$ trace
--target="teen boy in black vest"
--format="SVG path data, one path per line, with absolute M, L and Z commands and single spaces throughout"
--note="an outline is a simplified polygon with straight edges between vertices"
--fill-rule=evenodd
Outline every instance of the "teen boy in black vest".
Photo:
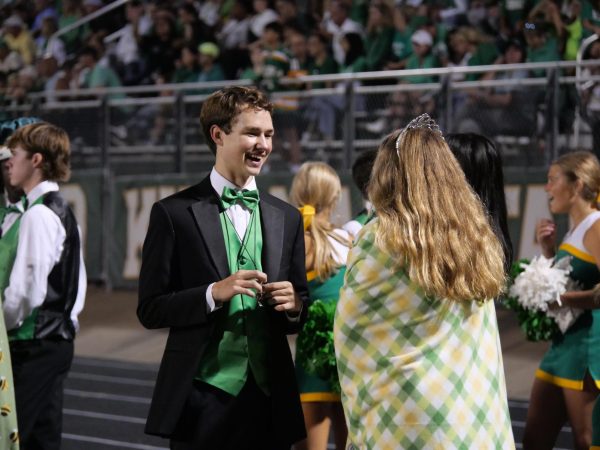
M 19 128 L 7 141 L 6 146 L 11 149 L 12 156 L 7 163 L 10 184 L 26 193 L 25 211 L 21 218 L 16 254 L 7 286 L 3 293 L 3 309 L 10 342 L 19 429 L 23 449 L 60 450 L 61 443 L 63 383 L 73 359 L 73 342 L 78 326 L 77 316 L 83 308 L 87 283 L 77 222 L 70 208 L 58 191 L 58 181 L 66 181 L 70 175 L 69 162 L 70 148 L 69 139 L 65 131 L 48 123 L 41 122 Z

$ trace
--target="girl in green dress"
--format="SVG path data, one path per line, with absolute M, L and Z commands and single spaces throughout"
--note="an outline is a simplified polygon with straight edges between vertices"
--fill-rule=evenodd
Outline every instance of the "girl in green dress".
M 323 162 L 307 162 L 301 166 L 292 183 L 291 194 L 292 203 L 300 206 L 305 218 L 305 232 L 306 266 L 310 301 L 337 302 L 344 277 L 346 260 L 351 242 L 350 232 L 335 227 L 329 219 L 341 194 L 341 182 L 333 168 Z M 328 382 L 306 372 L 297 360 L 296 373 L 307 431 L 307 439 L 295 445 L 296 450 L 326 450 L 329 433 L 333 429 L 336 448 L 340 450 L 345 446 L 347 432 L 339 393 Z M 301 332 L 297 345 L 301 345 Z
M 378 151 L 369 186 L 369 197 L 378 215 L 361 230 L 348 258 L 346 277 L 340 295 L 334 325 L 334 342 L 350 441 L 355 448 L 384 450 L 409 449 L 515 449 L 508 410 L 501 352 L 493 299 L 499 295 L 505 284 L 502 247 L 489 223 L 482 204 L 468 184 L 462 171 L 434 121 L 425 113 L 385 138 Z
M 563 306 L 583 309 L 584 313 L 564 333 L 553 340 L 536 373 L 531 393 L 523 443 L 525 449 L 544 449 L 552 447 L 563 425 L 568 421 L 572 427 L 575 450 L 589 449 L 592 438 L 592 409 L 600 388 L 600 312 L 594 298 L 592 288 L 600 282 L 600 213 L 597 209 L 596 200 L 600 191 L 600 163 L 591 152 L 574 152 L 562 156 L 550 166 L 545 190 L 548 194 L 550 212 L 554 214 L 568 214 L 571 227 L 560 246 L 556 249 L 556 226 L 551 220 L 543 219 L 536 225 L 536 236 L 545 257 L 558 259 L 570 256 L 572 269 L 570 277 L 580 284 L 582 290 L 567 292 L 560 297 Z

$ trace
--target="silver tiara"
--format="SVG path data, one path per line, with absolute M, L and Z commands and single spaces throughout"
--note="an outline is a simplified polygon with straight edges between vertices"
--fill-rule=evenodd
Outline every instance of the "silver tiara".
M 395 144 L 397 153 L 399 154 L 399 149 L 401 138 L 407 130 L 414 129 L 428 129 L 438 134 L 443 138 L 443 135 L 441 130 L 437 123 L 426 113 L 424 113 L 411 120 L 401 131 L 398 136 Z

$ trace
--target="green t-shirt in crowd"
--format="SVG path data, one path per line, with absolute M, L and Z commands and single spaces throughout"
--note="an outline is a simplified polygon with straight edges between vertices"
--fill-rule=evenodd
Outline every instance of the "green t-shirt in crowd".
M 198 75 L 197 82 L 204 82 L 221 81 L 225 79 L 224 72 L 219 64 L 214 64 L 209 70 L 205 71 L 201 71 Z
M 409 23 L 409 28 L 413 30 L 417 30 L 428 22 L 428 20 L 427 16 L 417 15 L 415 15 L 410 18 Z
M 588 0 L 583 0 L 582 7 L 581 20 L 588 20 L 592 25 L 596 26 L 600 26 L 600 11 L 594 7 L 592 3 Z M 585 38 L 593 34 L 590 30 L 584 28 L 583 33 L 583 37 Z
M 122 84 L 116 72 L 107 66 L 98 63 L 85 75 L 83 86 L 87 88 L 116 87 L 121 87 Z M 112 99 L 118 99 L 125 98 L 125 94 L 121 93 L 113 93 L 108 96 Z
M 534 49 L 528 46 L 527 49 L 527 55 L 526 62 L 544 62 L 561 60 L 558 50 L 558 42 L 556 38 L 549 36 L 544 44 L 539 47 Z M 531 74 L 535 77 L 542 77 L 546 75 L 546 70 L 542 69 L 531 70 Z
M 369 0 L 353 0 L 352 3 L 349 14 L 350 19 L 366 27 L 368 17 Z
M 474 53 L 469 60 L 468 62 L 468 66 L 490 65 L 494 63 L 499 54 L 496 45 L 492 42 L 483 42 L 478 45 Z M 479 79 L 484 73 L 473 73 L 467 75 L 466 79 L 469 81 L 473 81 Z
M 89 31 L 88 25 L 83 25 L 66 33 L 61 36 L 61 40 L 64 42 L 67 53 L 72 53 L 78 50 L 78 46 L 83 38 L 88 35 Z M 58 26 L 60 30 L 78 21 L 82 17 L 78 16 L 61 16 L 58 21 Z
M 382 69 L 384 63 L 389 57 L 391 50 L 394 33 L 394 27 L 387 27 L 379 31 L 371 33 L 365 38 L 365 46 L 367 70 L 373 71 Z
M 518 21 L 523 19 L 525 7 L 525 0 L 502 0 L 500 1 L 502 15 L 506 18 L 509 27 L 514 28 Z
M 328 57 L 321 63 L 313 61 L 307 64 L 308 75 L 318 75 L 333 74 L 338 73 L 338 66 L 334 59 L 330 56 L 326 56 Z M 312 84 L 313 88 L 317 89 L 325 87 L 325 83 L 321 82 L 316 82 Z
M 261 77 L 252 67 L 248 67 L 240 74 L 240 79 L 245 80 L 250 80 L 254 83 L 258 83 L 260 81 Z
M 262 79 L 264 88 L 270 91 L 273 91 L 280 88 L 278 81 L 288 73 L 290 66 L 290 58 L 286 51 L 282 48 L 272 50 L 265 50 L 264 53 L 265 58 L 264 63 Z
M 438 62 L 436 57 L 431 53 L 425 56 L 421 62 L 417 55 L 413 53 L 407 60 L 406 68 L 407 70 L 418 69 L 426 69 L 438 67 Z M 430 83 L 436 81 L 436 77 L 431 75 L 415 75 L 404 78 L 405 81 L 416 84 L 421 83 Z
M 364 56 L 360 56 L 352 63 L 348 65 L 344 65 L 340 66 L 339 73 L 355 73 L 360 72 L 367 71 L 366 64 L 366 59 Z
M 391 55 L 394 60 L 401 61 L 405 59 L 412 54 L 413 49 L 412 48 L 411 37 L 414 31 L 411 27 L 406 27 L 404 31 L 401 31 L 397 29 L 394 32 L 391 48 Z
M 199 69 L 191 69 L 184 67 L 180 67 L 175 70 L 171 81 L 174 83 L 186 83 L 197 82 L 199 74 Z

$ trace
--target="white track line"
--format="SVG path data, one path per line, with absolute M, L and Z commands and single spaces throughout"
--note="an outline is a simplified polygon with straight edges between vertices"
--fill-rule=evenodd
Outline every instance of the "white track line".
M 75 409 L 63 408 L 63 414 L 70 415 L 78 417 L 82 417 L 114 421 L 130 423 L 137 424 L 145 424 L 147 419 L 141 418 L 128 416 L 109 414 L 80 410 Z
M 131 396 L 118 395 L 99 392 L 92 392 L 79 390 L 69 389 L 65 389 L 64 392 L 67 395 L 84 398 L 91 398 L 109 400 L 119 401 L 133 403 L 150 404 L 150 399 L 145 397 Z
M 521 449 L 523 448 L 522 443 L 515 443 L 516 449 Z M 555 447 L 554 446 L 553 450 L 569 450 L 571 449 Z
M 78 372 L 70 371 L 67 378 L 76 379 L 80 379 L 84 380 L 105 382 L 110 383 L 143 386 L 153 387 L 156 383 L 154 381 L 132 378 L 120 377 L 104 375 L 100 375 Z
M 519 409 L 528 409 L 529 405 L 529 402 L 523 401 L 513 400 L 509 400 L 508 402 L 508 406 L 511 407 Z
M 122 448 L 136 449 L 141 450 L 170 450 L 166 447 L 160 447 L 142 444 L 138 444 L 119 441 L 94 437 L 77 435 L 67 433 L 63 433 L 62 438 L 67 440 L 71 440 L 83 442 L 96 443 L 111 446 Z
M 147 371 L 156 373 L 159 367 L 151 364 L 145 365 L 141 363 L 130 363 L 111 360 L 92 360 L 77 358 L 73 359 L 73 365 L 95 367 L 114 368 L 119 369 L 130 370 Z

